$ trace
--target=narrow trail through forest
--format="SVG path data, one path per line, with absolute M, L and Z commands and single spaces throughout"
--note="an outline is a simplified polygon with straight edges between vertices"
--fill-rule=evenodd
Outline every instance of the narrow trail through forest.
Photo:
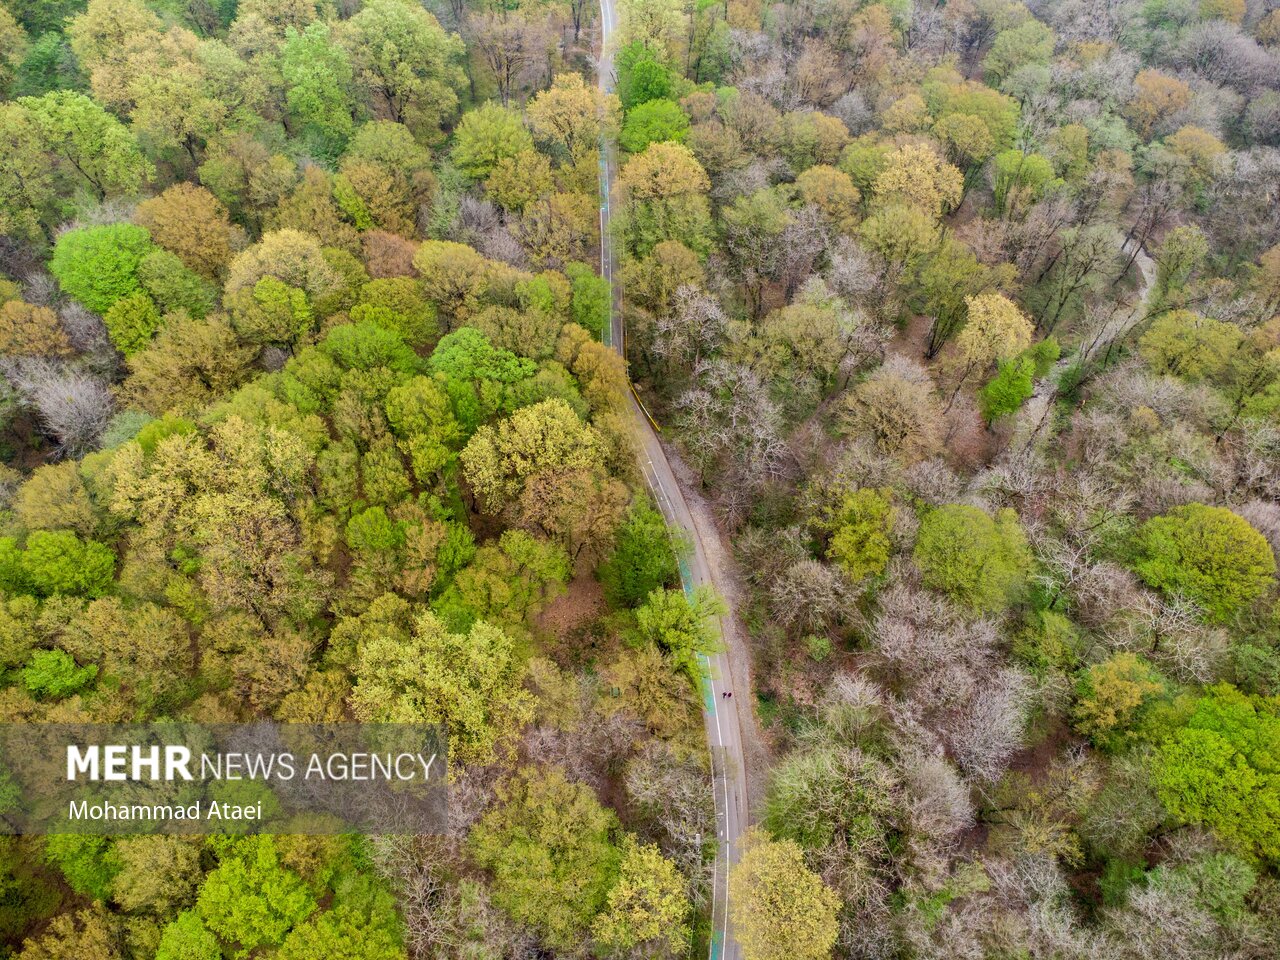
M 1059 360 L 1049 372 L 1037 381 L 1033 394 L 1026 402 L 1018 414 L 1014 447 L 1026 450 L 1045 434 L 1052 422 L 1051 412 L 1059 391 L 1062 376 L 1071 365 L 1081 359 L 1087 360 L 1096 358 L 1129 333 L 1144 319 L 1150 294 L 1156 280 L 1156 266 L 1154 260 L 1141 248 L 1134 251 L 1132 245 L 1137 241 L 1129 239 L 1120 247 L 1120 254 L 1132 257 L 1142 281 L 1130 306 L 1117 308 L 1087 343 L 1083 343 L 1078 351 Z

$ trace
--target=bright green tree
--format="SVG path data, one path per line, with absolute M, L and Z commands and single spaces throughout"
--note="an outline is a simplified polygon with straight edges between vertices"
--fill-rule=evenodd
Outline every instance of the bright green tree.
M 1177 507 L 1146 522 L 1138 532 L 1134 568 L 1147 584 L 1169 594 L 1185 596 L 1203 609 L 1210 620 L 1224 622 L 1253 602 L 1274 584 L 1276 569 L 1275 557 L 1267 540 L 1243 518 L 1228 509 L 1196 503 Z
M 974 506 L 950 504 L 929 512 L 922 519 L 913 556 L 927 586 L 941 590 L 960 603 L 979 611 L 994 612 L 1006 607 L 1027 576 L 1031 559 L 1025 536 L 1015 512 L 1007 508 L 999 511 L 994 519 L 984 511 Z
M 1000 417 L 1016 412 L 1033 393 L 1035 364 L 1033 359 L 1024 354 L 1005 360 L 997 360 L 997 374 L 984 385 L 979 393 L 979 405 L 983 417 L 989 423 Z
M 666 99 L 651 99 L 631 109 L 626 114 L 618 142 L 628 153 L 640 153 L 651 143 L 663 141 L 684 142 L 690 127 L 689 117 L 676 102 Z
M 590 267 L 580 263 L 571 263 L 566 266 L 565 271 L 572 283 L 571 316 L 572 321 L 587 330 L 597 339 L 601 339 L 609 321 L 612 303 L 613 289 L 608 280 L 596 274 Z
M 138 272 L 142 261 L 153 249 L 148 231 L 132 224 L 113 224 L 71 230 L 61 235 L 55 245 L 49 267 L 65 292 L 95 312 L 104 313 L 118 300 L 139 290 Z
M 28 691 L 40 698 L 61 699 L 79 691 L 95 679 L 99 668 L 93 664 L 79 666 L 71 656 L 62 650 L 40 650 L 33 652 L 29 665 L 21 671 L 22 682 Z
M 206 927 L 225 943 L 234 944 L 246 955 L 259 948 L 278 945 L 292 928 L 309 917 L 317 907 L 314 896 L 299 876 L 281 865 L 274 837 L 261 836 L 239 840 L 220 865 L 209 874 L 201 888 L 197 904 L 197 910 Z
M 92 597 L 98 596 L 110 589 L 114 572 L 115 554 L 107 545 L 91 540 L 83 540 L 70 531 L 35 531 L 28 538 L 21 562 L 23 572 L 36 591 L 42 594 L 74 594 Z
M 1186 725 L 1174 733 L 1159 749 L 1153 759 L 1153 780 L 1162 801 L 1174 820 L 1205 824 L 1232 847 L 1245 854 L 1272 860 L 1280 859 L 1280 721 L 1274 701 L 1247 696 L 1228 684 L 1212 687 L 1206 696 L 1200 699 Z
M 217 938 L 204 924 L 195 910 L 188 910 L 180 914 L 163 929 L 155 960 L 221 960 L 224 956 Z
M 623 109 L 629 111 L 639 105 L 656 99 L 667 98 L 671 92 L 672 80 L 671 72 L 658 58 L 655 51 L 641 42 L 634 42 L 625 46 L 616 54 L 615 65 L 618 75 L 617 90 Z

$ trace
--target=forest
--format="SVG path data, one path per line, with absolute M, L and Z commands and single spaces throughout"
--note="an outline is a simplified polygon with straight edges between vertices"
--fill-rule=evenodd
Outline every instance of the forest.
M 286 833 L 0 836 L 0 956 L 28 960 L 828 960 L 1266 960 L 1280 955 L 1280 6 L 1273 0 L 621 0 L 371 0 L 0 0 L 0 723 L 377 722 L 440 724 L 450 736 L 448 830 L 422 836 Z M 732 660 L 751 828 L 722 853 L 706 730 L 708 656 Z M 642 466 L 632 396 L 643 404 L 701 532 L 671 526 Z M 711 553 L 713 585 L 692 589 L 685 569 L 696 548 Z M 18 800 L 0 767 L 0 821 Z M 712 921 L 726 887 L 729 936 Z

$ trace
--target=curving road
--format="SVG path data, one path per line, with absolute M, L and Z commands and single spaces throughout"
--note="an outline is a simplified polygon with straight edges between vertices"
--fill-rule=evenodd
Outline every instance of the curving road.
M 738 858 L 738 840 L 747 823 L 747 789 L 738 704 L 745 704 L 750 691 L 740 691 L 740 698 L 724 698 L 731 670 L 724 652 L 701 658 L 703 663 L 702 694 L 705 725 L 711 760 L 717 832 L 717 846 L 712 885 L 712 909 L 709 960 L 740 960 L 740 951 L 729 923 L 728 869 Z M 632 390 L 630 406 L 641 470 L 658 506 L 670 526 L 682 530 L 693 547 L 691 554 L 681 562 L 681 581 L 687 594 L 702 585 L 715 586 L 706 550 L 653 423 Z M 616 164 L 615 144 L 602 137 L 600 152 L 600 199 L 601 275 L 612 283 L 612 308 L 603 339 L 625 357 L 625 337 L 618 284 L 613 282 L 616 264 L 610 231 L 610 195 Z M 600 0 L 601 24 L 601 56 L 597 67 L 600 89 L 611 93 L 615 83 L 611 37 L 618 24 L 615 0 Z M 721 627 L 720 636 L 729 636 Z

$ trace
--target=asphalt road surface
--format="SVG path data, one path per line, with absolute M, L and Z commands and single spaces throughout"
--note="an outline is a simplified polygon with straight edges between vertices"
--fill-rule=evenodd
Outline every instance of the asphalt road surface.
M 725 654 L 719 653 L 703 659 L 702 699 L 711 764 L 718 842 L 713 877 L 712 927 L 709 960 L 740 960 L 740 952 L 729 923 L 728 869 L 738 858 L 738 841 L 747 824 L 747 790 L 738 709 L 749 709 L 749 690 L 733 691 L 734 697 L 724 698 L 731 672 Z M 715 587 L 707 554 L 651 418 L 632 391 L 630 404 L 642 472 L 660 510 L 671 527 L 682 530 L 692 546 L 692 553 L 681 562 L 681 578 L 686 593 L 706 584 Z M 614 142 L 601 140 L 600 193 L 601 275 L 611 282 L 613 299 L 610 321 L 605 332 L 605 341 L 625 357 L 625 337 L 618 284 L 614 282 L 616 263 L 610 232 L 610 195 L 616 167 L 616 148 Z M 601 89 L 612 92 L 615 83 L 611 38 L 618 24 L 615 0 L 600 0 L 602 45 L 597 75 Z

